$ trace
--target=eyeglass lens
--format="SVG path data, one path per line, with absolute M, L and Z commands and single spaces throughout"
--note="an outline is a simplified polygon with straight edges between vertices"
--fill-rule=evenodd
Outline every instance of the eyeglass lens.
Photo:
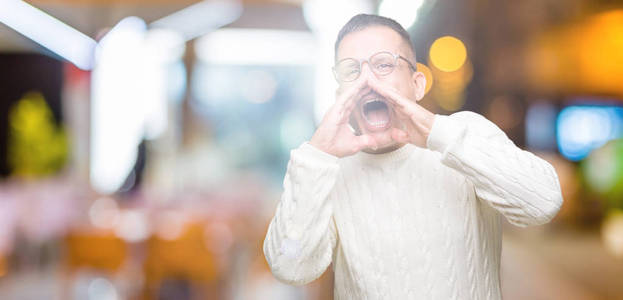
M 391 73 L 395 67 L 396 59 L 391 53 L 382 52 L 374 55 L 368 60 L 369 64 L 372 69 L 372 71 L 379 75 L 385 75 Z M 336 76 L 339 81 L 352 81 L 357 79 L 361 71 L 361 66 L 360 62 L 351 58 L 340 61 L 336 67 Z

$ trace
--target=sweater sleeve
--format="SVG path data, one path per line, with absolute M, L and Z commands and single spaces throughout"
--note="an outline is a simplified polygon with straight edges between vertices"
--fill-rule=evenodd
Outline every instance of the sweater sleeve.
M 330 198 L 330 194 L 337 179 L 339 168 L 337 163 L 338 157 L 325 153 L 306 142 L 297 149 L 292 150 L 283 184 L 283 192 L 275 214 L 270 224 L 264 241 L 263 248 L 266 259 L 274 276 L 281 281 L 293 285 L 302 285 L 319 278 L 331 262 L 336 244 L 337 237 Z
M 480 115 L 472 112 L 465 111 L 446 116 L 437 114 L 426 144 L 429 149 L 442 153 L 442 163 L 458 171 L 473 183 L 477 197 L 505 216 L 510 223 L 522 227 L 547 223 L 557 214 L 563 201 L 558 177 L 554 169 L 549 163 L 527 151 L 518 148 L 496 125 Z

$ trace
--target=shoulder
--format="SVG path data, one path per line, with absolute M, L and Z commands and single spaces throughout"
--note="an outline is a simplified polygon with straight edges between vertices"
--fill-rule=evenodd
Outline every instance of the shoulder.
M 480 114 L 470 111 L 462 111 L 451 114 L 447 117 L 465 125 L 471 133 L 475 133 L 480 135 L 491 136 L 502 136 L 506 137 L 506 135 L 497 125 Z
M 465 124 L 469 126 L 476 126 L 493 127 L 498 128 L 495 124 L 482 115 L 472 111 L 460 111 L 452 114 L 448 116 L 450 118 Z

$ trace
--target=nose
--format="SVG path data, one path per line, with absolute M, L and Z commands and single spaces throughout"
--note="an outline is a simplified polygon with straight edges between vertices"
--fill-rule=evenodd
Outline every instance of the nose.
M 362 79 L 366 79 L 371 78 L 368 76 L 376 76 L 372 70 L 370 65 L 369 62 L 365 61 L 363 61 L 361 67 L 361 71 L 360 76 L 364 78 Z

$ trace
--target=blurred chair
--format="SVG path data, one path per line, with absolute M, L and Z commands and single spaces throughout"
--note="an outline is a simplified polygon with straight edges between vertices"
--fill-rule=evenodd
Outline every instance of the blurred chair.
M 65 239 L 67 255 L 66 265 L 70 271 L 75 271 L 82 268 L 93 269 L 106 273 L 112 274 L 119 271 L 127 256 L 128 252 L 128 248 L 124 240 L 116 236 L 111 232 L 103 232 L 99 231 L 87 232 L 78 232 L 74 231 L 69 233 Z
M 84 230 L 73 230 L 68 233 L 64 240 L 65 249 L 64 272 L 65 280 L 63 280 L 62 299 L 71 299 L 84 296 L 81 292 L 76 292 L 84 289 L 83 284 L 84 278 L 91 278 L 93 274 L 105 277 L 114 282 L 122 270 L 127 261 L 129 254 L 128 246 L 124 240 L 118 237 L 111 231 L 106 231 L 88 229 Z M 119 287 L 115 286 L 109 287 L 115 290 L 115 293 L 120 293 Z
M 173 239 L 164 239 L 156 235 L 151 236 L 147 242 L 147 254 L 144 265 L 145 281 L 145 299 L 216 299 L 218 292 L 215 287 L 218 277 L 218 273 L 214 255 L 206 246 L 206 236 L 204 224 L 198 223 L 188 223 L 181 234 Z
M 8 263 L 6 255 L 4 253 L 0 253 L 0 278 L 4 277 L 8 272 Z

